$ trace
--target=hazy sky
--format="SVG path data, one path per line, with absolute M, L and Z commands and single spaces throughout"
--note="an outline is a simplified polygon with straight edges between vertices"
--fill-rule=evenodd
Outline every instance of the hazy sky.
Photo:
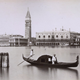
M 56 27 L 59 30 L 63 25 L 64 29 L 69 30 L 70 27 L 71 31 L 73 31 L 80 32 L 80 0 L 0 0 L 0 34 L 19 34 L 24 36 L 25 32 L 25 17 L 27 12 L 27 8 L 29 7 L 30 15 L 31 13 L 31 17 L 32 23 L 31 21 L 32 32 L 32 36 L 35 36 L 36 34 L 36 32 L 51 31 L 55 29 Z

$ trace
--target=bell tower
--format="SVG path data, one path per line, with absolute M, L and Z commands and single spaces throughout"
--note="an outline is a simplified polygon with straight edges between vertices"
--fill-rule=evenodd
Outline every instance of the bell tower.
M 28 40 L 28 43 L 31 42 L 31 18 L 30 14 L 29 9 L 28 9 L 25 19 L 25 38 L 29 39 Z

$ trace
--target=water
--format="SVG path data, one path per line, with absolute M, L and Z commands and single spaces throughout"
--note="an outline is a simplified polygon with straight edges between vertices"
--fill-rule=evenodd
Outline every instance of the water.
M 22 56 L 22 54 L 25 54 L 25 56 L 28 56 L 30 52 L 31 51 L 29 50 L 34 49 L 34 54 L 36 54 L 32 57 L 35 59 L 37 59 L 40 55 L 45 54 L 53 55 L 55 53 L 57 57 L 58 61 L 62 61 L 73 62 L 76 60 L 76 56 L 79 55 L 80 57 L 80 47 L 61 47 L 63 48 L 59 47 L 52 48 L 50 47 L 31 47 L 31 49 L 30 48 L 28 47 L 0 47 L 0 52 L 8 52 L 9 54 L 9 62 L 10 60 L 9 64 L 10 62 L 9 66 L 10 65 L 9 69 L 5 68 L 0 69 L 0 80 L 54 80 L 52 79 L 57 80 L 80 80 L 80 64 L 79 66 L 74 68 L 72 67 L 68 69 L 53 68 L 37 66 L 33 66 L 28 63 L 24 61 L 23 63 L 18 66 L 19 63 L 23 61 Z

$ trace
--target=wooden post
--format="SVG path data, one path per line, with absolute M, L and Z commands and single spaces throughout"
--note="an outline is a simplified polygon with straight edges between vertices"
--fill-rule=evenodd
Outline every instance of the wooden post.
M 2 53 L 0 53 L 0 67 L 2 67 Z
M 2 56 L 2 67 L 4 67 L 8 68 L 9 66 L 9 54 L 7 53 L 3 53 Z

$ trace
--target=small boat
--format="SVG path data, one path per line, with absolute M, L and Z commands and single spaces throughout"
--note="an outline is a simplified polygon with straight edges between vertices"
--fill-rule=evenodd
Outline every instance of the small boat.
M 79 57 L 78 55 L 75 62 L 68 63 L 70 62 L 57 62 L 56 64 L 52 64 L 52 56 L 48 55 L 43 55 L 41 56 L 36 60 L 24 57 L 24 55 L 22 55 L 23 59 L 27 62 L 33 65 L 38 65 L 52 67 L 57 67 L 62 68 L 73 67 L 77 67 L 79 63 Z M 51 61 L 50 62 L 50 60 L 51 60 Z

